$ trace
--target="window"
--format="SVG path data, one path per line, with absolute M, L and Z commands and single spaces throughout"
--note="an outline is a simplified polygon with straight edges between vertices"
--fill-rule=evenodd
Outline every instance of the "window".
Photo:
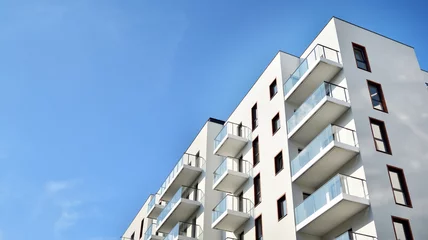
M 283 168 L 283 160 L 282 151 L 276 155 L 274 160 L 275 162 L 275 174 L 278 174 Z
M 252 130 L 256 129 L 258 125 L 257 107 L 257 103 L 252 107 L 251 111 L 252 117 Z
M 239 235 L 238 240 L 244 240 L 244 232 L 241 232 Z
M 396 239 L 399 240 L 412 240 L 414 239 L 411 231 L 410 224 L 409 220 L 393 216 L 392 215 L 392 219 L 395 235 Z
M 129 239 L 134 240 L 135 236 L 135 231 L 131 236 L 131 238 Z
M 369 91 L 373 107 L 376 110 L 382 111 L 384 112 L 388 112 L 381 85 L 377 83 L 367 80 L 368 86 Z
M 260 204 L 261 200 L 261 193 L 260 178 L 260 174 L 258 175 L 254 178 L 254 193 L 255 205 L 256 205 Z
M 352 43 L 357 66 L 360 69 L 365 70 L 369 72 L 371 72 L 370 64 L 369 63 L 366 50 L 365 47 L 362 46 L 354 43 Z
M 143 218 L 141 222 L 140 233 L 140 240 L 142 238 L 143 234 L 144 220 Z
M 391 185 L 393 192 L 394 197 L 396 204 L 402 205 L 405 206 L 412 207 L 412 205 L 410 197 L 408 190 L 406 181 L 403 170 L 402 169 L 387 165 Z
M 260 162 L 259 151 L 259 144 L 258 137 L 257 137 L 253 140 L 252 144 L 253 156 L 253 165 L 255 166 Z
M 372 131 L 372 134 L 374 139 L 376 150 L 384 153 L 391 154 L 392 154 L 387 134 L 385 124 L 384 122 L 376 119 L 370 118 L 370 122 Z
M 263 239 L 262 222 L 262 217 L 261 215 L 255 219 L 255 228 L 256 236 L 256 240 L 261 240 Z
M 278 112 L 272 120 L 272 134 L 274 134 L 279 130 L 281 126 L 280 125 L 280 119 L 279 114 Z
M 270 94 L 270 98 L 272 99 L 277 93 L 278 92 L 277 83 L 276 79 L 270 84 L 269 88 Z
M 302 193 L 303 197 L 303 201 L 304 200 L 306 199 L 310 196 L 312 195 L 304 192 Z
M 280 220 L 287 215 L 286 198 L 286 197 L 284 194 L 282 197 L 277 200 L 277 208 L 278 220 Z

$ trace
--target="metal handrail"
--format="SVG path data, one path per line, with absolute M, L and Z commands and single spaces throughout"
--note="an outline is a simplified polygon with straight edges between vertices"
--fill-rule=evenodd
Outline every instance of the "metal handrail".
M 214 172 L 213 171 L 214 176 L 221 175 L 225 174 L 223 173 L 219 174 L 217 173 L 220 168 L 224 166 L 221 166 L 229 159 L 238 161 L 242 161 L 242 162 L 247 164 L 244 164 L 248 166 L 248 168 L 246 171 L 243 169 L 245 171 L 239 171 L 239 169 L 236 171 L 248 174 L 250 174 L 251 171 L 253 166 L 251 162 L 247 161 L 242 159 L 242 160 L 236 158 L 230 157 L 224 157 L 222 162 L 219 165 Z M 226 169 L 230 169 L 228 168 L 226 167 Z

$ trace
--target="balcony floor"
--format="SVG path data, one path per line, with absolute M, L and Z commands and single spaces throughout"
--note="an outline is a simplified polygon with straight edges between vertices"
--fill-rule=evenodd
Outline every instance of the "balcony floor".
M 238 136 L 230 134 L 228 134 L 220 143 L 214 151 L 214 154 L 217 155 L 228 157 L 235 157 L 242 149 L 247 143 L 248 139 Z
M 203 171 L 203 169 L 201 168 L 187 165 L 183 165 L 179 172 L 167 188 L 160 197 L 161 200 L 166 201 L 170 201 L 171 199 L 181 186 L 191 186 L 197 178 Z
M 219 191 L 227 192 L 230 193 L 234 193 L 247 181 L 250 176 L 248 174 L 231 170 L 227 170 L 213 185 L 213 189 Z
M 163 210 L 164 206 L 157 204 L 155 204 L 149 211 L 147 215 L 148 218 L 154 219 L 158 217 L 162 210 Z
M 221 215 L 220 215 L 216 221 L 212 223 L 212 228 L 215 229 L 231 232 L 235 231 L 247 221 L 251 217 L 249 214 L 241 212 L 231 210 L 227 210 Z
M 178 222 L 186 222 L 191 215 L 196 211 L 198 210 L 201 205 L 202 204 L 198 201 L 197 201 L 181 198 L 181 200 L 172 208 L 168 214 L 162 222 L 158 223 L 159 225 L 157 229 L 158 232 L 166 233 L 166 234 L 170 232 Z

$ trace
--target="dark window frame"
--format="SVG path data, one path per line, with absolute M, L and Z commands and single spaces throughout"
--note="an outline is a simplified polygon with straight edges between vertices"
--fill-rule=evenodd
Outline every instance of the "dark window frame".
M 388 175 L 394 199 L 394 200 L 397 205 L 413 208 L 413 207 L 406 179 L 403 169 L 394 166 L 388 165 L 387 166 Z M 399 179 L 400 187 L 404 189 L 397 189 L 393 187 L 392 180 L 389 172 L 393 172 L 397 173 Z M 407 206 L 406 204 L 398 203 L 396 199 L 394 191 L 398 191 L 402 192 L 406 202 L 407 202 Z
M 384 121 L 370 117 L 369 118 L 370 127 L 374 144 L 376 151 L 387 154 L 392 155 L 392 151 L 388 135 L 385 123 Z M 372 124 L 380 126 L 379 127 L 381 132 L 382 138 L 382 139 L 375 138 L 372 126 Z M 385 151 L 379 150 L 377 146 L 376 140 L 380 140 L 384 143 L 385 147 Z
M 275 175 L 278 175 L 284 168 L 284 160 L 282 151 L 280 151 L 274 158 L 274 165 Z M 281 158 L 281 164 L 280 169 L 277 164 L 279 163 L 277 162 L 279 157 Z
M 408 227 L 408 234 L 410 238 L 405 240 L 414 240 L 414 239 L 411 227 L 410 222 L 409 220 L 404 218 L 393 216 L 391 216 L 393 228 L 394 230 L 395 239 L 397 239 L 396 231 L 394 223 L 396 223 L 394 222 L 400 223 L 404 225 L 408 225 L 405 227 Z
M 277 213 L 278 221 L 280 221 L 288 215 L 287 206 L 287 201 L 286 194 L 284 194 L 279 198 L 277 200 Z M 285 206 L 283 209 L 284 203 L 282 202 L 285 202 Z M 281 209 L 282 211 L 282 212 L 280 211 Z
M 133 232 L 130 238 L 131 240 L 135 240 L 135 232 Z
M 256 175 L 253 180 L 254 190 L 254 201 L 255 207 L 259 205 L 262 201 L 261 186 L 261 180 L 260 173 Z
M 381 84 L 367 79 L 367 84 L 369 92 L 370 98 L 372 105 L 373 109 L 379 111 L 383 112 L 388 113 L 388 110 L 382 87 Z M 376 87 L 377 90 L 380 98 L 380 103 L 383 109 L 384 110 L 382 110 L 375 108 L 375 107 L 372 96 L 371 97 L 370 86 Z
M 272 135 L 274 135 L 281 129 L 281 125 L 279 111 L 272 119 L 271 121 Z
M 275 78 L 271 84 L 269 86 L 269 90 L 270 98 L 272 101 L 273 97 L 275 97 L 277 95 L 278 91 L 277 79 Z M 276 92 L 275 90 L 276 88 Z
M 258 240 L 262 240 L 263 238 L 263 227 L 262 218 L 262 214 L 261 214 L 256 218 L 255 219 L 255 239 Z M 260 226 L 259 228 L 257 222 L 260 221 Z M 260 235 L 260 237 L 257 236 Z
M 259 162 L 260 164 L 260 151 L 259 142 L 258 135 L 252 142 L 253 164 L 253 166 L 256 166 Z M 257 152 L 256 150 L 257 148 Z
M 255 103 L 251 109 L 251 113 L 252 125 L 252 130 L 254 131 L 258 126 L 258 114 L 257 103 Z
M 139 236 L 140 240 L 143 236 L 144 221 L 144 217 L 141 222 L 140 231 L 140 238 Z
M 352 44 L 354 56 L 356 63 L 357 68 L 368 72 L 371 72 L 371 67 L 370 62 L 368 57 L 367 52 L 365 47 L 356 43 L 352 42 Z M 362 68 L 358 66 L 358 62 L 359 62 L 355 56 L 355 51 L 356 49 L 360 51 L 361 51 L 362 55 L 363 53 L 364 62 L 366 65 L 367 69 Z

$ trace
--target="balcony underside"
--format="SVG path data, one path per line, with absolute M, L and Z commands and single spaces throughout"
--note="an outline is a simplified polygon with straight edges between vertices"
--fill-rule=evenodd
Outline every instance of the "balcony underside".
M 195 211 L 197 211 L 201 204 L 199 201 L 197 201 L 181 198 L 179 202 L 172 208 L 168 214 L 162 222 L 158 223 L 159 225 L 157 229 L 158 232 L 167 233 L 169 233 L 174 227 L 178 222 L 186 222 Z
M 231 232 L 234 232 L 246 222 L 251 217 L 249 214 L 241 212 L 230 210 L 226 210 L 223 214 L 219 216 L 217 220 L 212 223 L 212 228 L 215 229 Z
M 331 230 L 339 225 L 356 214 L 369 206 L 369 200 L 366 199 L 345 194 L 341 194 L 306 219 L 300 223 L 296 225 L 296 231 L 317 236 L 323 236 Z
M 311 94 L 323 81 L 328 82 L 342 69 L 342 64 L 323 58 L 320 59 L 322 60 L 318 60 L 316 64 L 304 74 L 285 97 L 285 100 L 291 103 L 298 105 L 302 104 Z
M 320 133 L 324 129 L 330 124 L 334 122 L 345 112 L 350 108 L 350 104 L 344 101 L 329 97 L 326 97 L 317 104 L 288 134 L 288 138 L 301 144 L 306 145 Z
M 161 212 L 163 210 L 164 206 L 157 204 L 155 204 L 149 211 L 147 217 L 153 219 L 157 218 Z
M 147 240 L 163 240 L 164 238 L 164 237 L 156 235 L 151 235 L 150 238 L 149 236 Z
M 235 157 L 242 149 L 247 143 L 248 141 L 247 139 L 242 137 L 230 134 L 228 134 L 219 144 L 214 150 L 214 154 L 222 156 L 231 157 Z
M 175 239 L 180 240 L 194 240 L 198 238 L 194 237 L 196 238 L 191 237 L 183 236 L 180 235 Z
M 227 192 L 230 193 L 234 193 L 248 180 L 249 176 L 248 174 L 235 171 L 231 170 L 227 170 L 213 185 L 213 189 L 219 191 Z
M 167 188 L 160 197 L 161 200 L 165 201 L 169 201 L 174 195 L 178 190 L 180 187 L 185 186 L 191 186 L 197 178 L 203 171 L 203 169 L 201 168 L 187 165 L 183 165 L 176 176 Z
M 335 173 L 346 163 L 353 158 L 359 153 L 359 148 L 354 146 L 349 145 L 339 142 L 333 141 L 325 148 L 306 164 L 306 165 L 293 175 L 292 179 L 293 183 L 303 186 L 311 188 L 317 188 L 327 180 Z

